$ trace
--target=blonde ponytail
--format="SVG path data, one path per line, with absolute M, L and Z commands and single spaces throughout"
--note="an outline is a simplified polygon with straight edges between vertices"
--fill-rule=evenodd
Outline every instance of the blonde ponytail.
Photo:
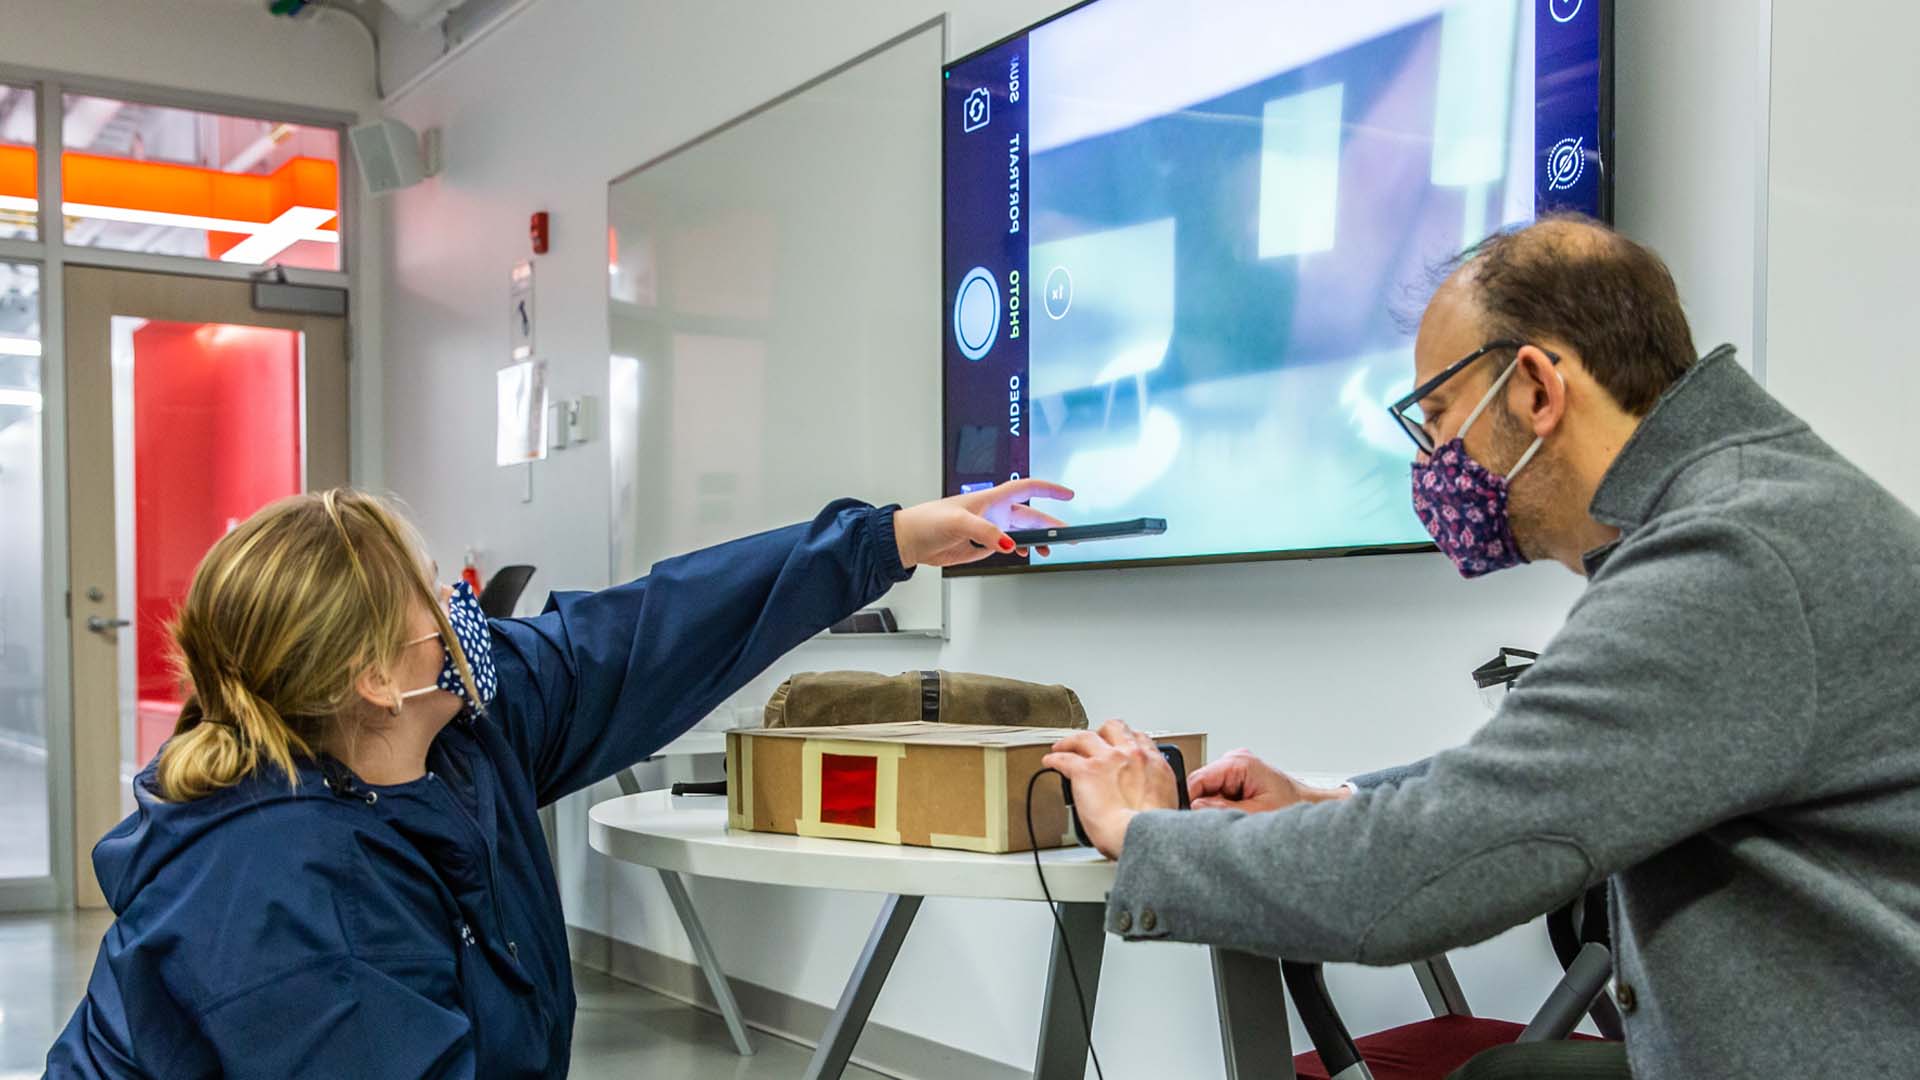
M 312 747 L 272 707 L 235 678 L 194 683 L 215 688 L 217 722 L 207 717 L 197 691 L 182 713 L 182 722 L 162 753 L 159 775 L 160 789 L 170 801 L 190 800 L 210 794 L 256 771 L 265 762 L 290 777 L 296 774 L 295 756 L 312 757 Z M 194 713 L 195 722 L 187 724 L 189 708 Z
M 430 610 L 465 674 L 465 664 L 438 600 L 419 536 L 398 512 L 379 498 L 344 488 L 285 499 L 260 511 L 216 543 L 201 564 L 171 628 L 176 670 L 192 692 L 157 764 L 160 796 L 177 802 L 203 797 L 263 770 L 276 770 L 297 785 L 297 761 L 313 758 L 356 709 L 355 681 L 369 665 L 390 666 L 397 656 L 416 605 Z

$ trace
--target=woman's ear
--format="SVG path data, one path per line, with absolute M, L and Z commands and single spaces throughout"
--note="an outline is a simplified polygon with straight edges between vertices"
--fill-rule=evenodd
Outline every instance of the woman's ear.
M 354 682 L 355 691 L 361 699 L 382 712 L 391 713 L 396 711 L 395 706 L 401 701 L 400 692 L 391 676 L 377 665 L 368 664 Z
M 1555 431 L 1564 416 L 1567 402 L 1567 388 L 1564 376 L 1544 350 L 1532 345 L 1527 345 L 1518 350 L 1516 371 L 1511 392 L 1519 397 L 1514 403 L 1536 437 L 1545 438 Z

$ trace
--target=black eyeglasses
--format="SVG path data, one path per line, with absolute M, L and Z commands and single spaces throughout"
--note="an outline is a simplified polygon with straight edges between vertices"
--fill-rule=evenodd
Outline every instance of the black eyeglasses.
M 1505 349 L 1518 349 L 1528 344 L 1524 341 L 1504 339 L 1487 343 L 1454 363 L 1389 406 L 1389 411 L 1422 453 L 1431 453 L 1437 448 L 1433 436 L 1425 429 L 1423 419 L 1411 414 L 1423 399 L 1488 353 Z M 1561 358 L 1552 351 L 1542 349 L 1553 364 L 1558 364 Z
M 1512 647 L 1502 647 L 1496 656 L 1473 670 L 1472 675 L 1482 701 L 1488 708 L 1497 711 L 1505 695 L 1512 690 L 1516 682 L 1539 658 L 1538 652 Z
M 1539 657 L 1538 652 L 1512 647 L 1502 647 L 1496 656 L 1473 670 L 1472 677 L 1478 688 L 1484 690 L 1496 687 L 1510 689 L 1512 685 Z

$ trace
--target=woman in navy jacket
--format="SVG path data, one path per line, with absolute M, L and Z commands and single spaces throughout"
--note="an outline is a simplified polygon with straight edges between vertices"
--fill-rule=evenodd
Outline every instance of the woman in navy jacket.
M 536 809 L 615 773 L 672 740 L 795 645 L 875 599 L 919 563 L 950 565 L 1012 548 L 1001 528 L 1056 523 L 1021 501 L 1071 494 L 1048 483 L 1024 481 L 899 511 L 842 500 L 806 523 L 669 559 L 643 579 L 595 593 L 556 593 L 538 617 L 485 622 L 468 591 L 438 588 L 412 527 L 381 500 L 346 490 L 295 497 L 265 509 L 215 544 L 198 571 L 173 631 L 192 695 L 166 748 L 135 780 L 137 809 L 94 848 L 95 873 L 114 912 L 84 999 L 48 1056 L 51 1077 L 528 1077 L 566 1074 L 575 1007 L 560 897 Z

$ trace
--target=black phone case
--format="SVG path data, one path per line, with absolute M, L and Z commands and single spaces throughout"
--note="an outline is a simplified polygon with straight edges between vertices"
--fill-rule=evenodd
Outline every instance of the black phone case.
M 1173 770 L 1176 780 L 1177 808 L 1183 810 L 1190 809 L 1191 803 L 1183 754 L 1178 747 L 1172 744 L 1158 744 L 1157 748 Z M 1083 847 L 1094 847 L 1093 843 L 1084 830 L 1074 804 L 1071 783 L 1062 774 L 1063 797 L 1068 810 L 1076 838 Z
M 1105 523 L 1112 526 L 1122 526 L 1121 530 L 1076 538 L 1061 538 L 1048 535 L 1054 530 L 1043 528 L 1009 530 L 1007 535 L 1019 546 L 1026 547 L 1054 544 L 1068 544 L 1163 535 L 1165 522 L 1158 519 L 1142 518 L 1121 522 Z M 1083 526 L 1067 526 L 1068 530 Z

